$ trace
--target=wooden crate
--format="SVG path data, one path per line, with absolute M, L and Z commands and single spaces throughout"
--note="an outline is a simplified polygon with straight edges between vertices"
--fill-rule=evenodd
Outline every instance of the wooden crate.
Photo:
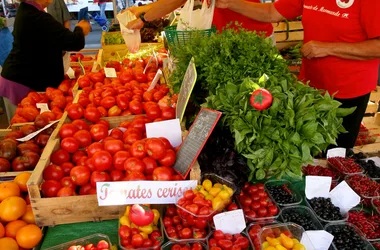
M 372 91 L 370 97 L 370 101 L 377 103 L 379 103 L 380 101 L 380 88 L 378 85 L 376 89 L 377 90 Z
M 373 143 L 361 146 L 356 146 L 355 149 L 357 149 L 369 154 L 376 154 L 380 153 L 380 112 L 375 114 L 375 116 L 371 117 L 365 117 L 363 120 L 364 125 L 368 129 L 370 134 L 377 135 L 377 140 Z
M 376 102 L 370 101 L 367 106 L 366 111 L 365 113 L 368 114 L 374 114 L 378 112 L 379 104 L 380 103 Z
M 300 42 L 303 41 L 304 35 L 302 23 L 301 21 L 294 21 L 292 22 L 284 22 L 274 23 L 272 24 L 274 29 L 274 34 L 276 41 L 276 46 L 277 46 L 279 50 L 292 46 L 294 46 Z

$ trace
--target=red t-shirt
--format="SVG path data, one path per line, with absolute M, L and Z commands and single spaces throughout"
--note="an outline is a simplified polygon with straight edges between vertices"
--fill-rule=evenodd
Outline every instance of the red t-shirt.
M 226 9 L 215 8 L 214 12 L 213 23 L 217 28 L 220 33 L 228 24 L 232 22 L 234 24 L 230 27 L 237 29 L 237 26 L 234 25 L 236 21 L 241 24 L 242 27 L 248 30 L 260 32 L 265 32 L 266 37 L 270 36 L 273 32 L 273 27 L 271 23 L 265 23 L 261 22 L 251 19 L 233 11 Z M 260 0 L 248 0 L 246 1 L 260 3 Z
M 291 20 L 298 16 L 302 15 L 302 21 L 304 29 L 304 44 L 312 40 L 324 42 L 340 42 L 355 43 L 365 41 L 369 39 L 380 37 L 380 0 L 279 0 L 275 3 L 275 7 L 280 14 L 286 18 Z M 327 90 L 331 94 L 338 92 L 334 97 L 341 98 L 353 98 L 367 94 L 377 87 L 379 60 L 350 60 L 329 56 L 322 58 L 316 58 L 309 60 L 305 58 L 303 60 L 300 79 L 310 81 L 311 85 L 319 89 Z

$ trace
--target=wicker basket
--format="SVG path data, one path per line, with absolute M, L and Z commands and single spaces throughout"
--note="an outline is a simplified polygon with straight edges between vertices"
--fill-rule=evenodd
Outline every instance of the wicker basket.
M 200 34 L 203 36 L 207 37 L 211 36 L 212 33 L 216 33 L 216 28 L 214 25 L 212 28 L 204 30 L 196 30 L 182 31 L 178 31 L 176 30 L 177 26 L 169 26 L 164 29 L 165 34 L 169 47 L 180 45 L 184 45 L 187 41 L 191 40 L 194 35 Z

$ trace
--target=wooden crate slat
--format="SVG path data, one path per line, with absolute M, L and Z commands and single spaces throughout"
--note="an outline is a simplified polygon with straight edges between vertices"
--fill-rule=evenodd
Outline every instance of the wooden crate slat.
M 286 22 L 280 22 L 278 23 L 273 23 L 274 32 L 280 32 L 287 31 L 287 26 Z M 303 26 L 301 21 L 295 21 L 293 22 L 289 22 L 289 31 L 298 30 L 303 30 Z
M 370 97 L 370 101 L 372 101 L 378 103 L 380 100 L 380 88 L 378 85 L 376 89 L 377 90 L 372 91 Z
M 286 33 L 286 32 L 281 33 L 277 33 L 273 34 L 275 35 L 276 42 L 287 41 L 303 41 L 304 36 L 304 32 L 302 31 L 295 31 L 293 32 Z
M 26 172 L 32 173 L 34 171 L 21 171 L 19 172 L 0 172 L 0 178 L 12 177 L 16 177 L 19 174 Z
M 379 105 L 378 103 L 370 102 L 369 102 L 366 109 L 365 113 L 369 114 L 372 113 L 376 113 L 378 110 Z
M 13 131 L 12 129 L 0 129 L 0 138 L 5 136 L 9 133 Z

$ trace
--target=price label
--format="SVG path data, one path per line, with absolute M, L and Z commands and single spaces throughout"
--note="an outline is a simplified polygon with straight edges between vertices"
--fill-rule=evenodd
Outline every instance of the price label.
M 346 156 L 346 149 L 344 148 L 334 148 L 327 151 L 327 158 L 339 157 L 343 157 L 344 159 Z
M 156 74 L 151 84 L 147 90 L 148 91 L 152 90 L 155 87 L 159 80 L 162 75 L 162 71 L 159 69 Z
M 192 125 L 186 138 L 182 144 L 177 154 L 177 158 L 174 167 L 175 170 L 184 177 L 186 177 L 212 132 L 219 119 L 222 114 L 221 112 L 208 109 L 202 108 Z
M 223 213 L 218 214 L 213 217 L 213 219 L 216 230 L 220 230 L 224 233 L 232 234 L 232 235 L 241 233 L 246 227 L 246 223 L 242 209 L 238 209 L 238 210 L 231 211 Z
M 75 72 L 70 66 L 68 70 L 66 73 L 70 79 L 75 79 Z
M 36 136 L 41 132 L 47 129 L 55 124 L 59 122 L 59 120 L 57 120 L 53 122 L 45 126 L 45 127 L 22 138 L 16 139 L 16 140 L 21 142 L 25 142 L 30 140 Z
M 176 109 L 176 118 L 180 119 L 181 123 L 189 100 L 193 89 L 196 82 L 197 77 L 196 66 L 195 68 L 194 58 L 191 58 L 190 62 L 187 69 L 183 80 L 178 98 Z
M 39 110 L 40 108 L 40 114 L 44 112 L 50 111 L 47 103 L 37 103 L 36 106 Z
M 109 78 L 115 78 L 117 77 L 116 70 L 113 68 L 104 68 L 105 76 Z

